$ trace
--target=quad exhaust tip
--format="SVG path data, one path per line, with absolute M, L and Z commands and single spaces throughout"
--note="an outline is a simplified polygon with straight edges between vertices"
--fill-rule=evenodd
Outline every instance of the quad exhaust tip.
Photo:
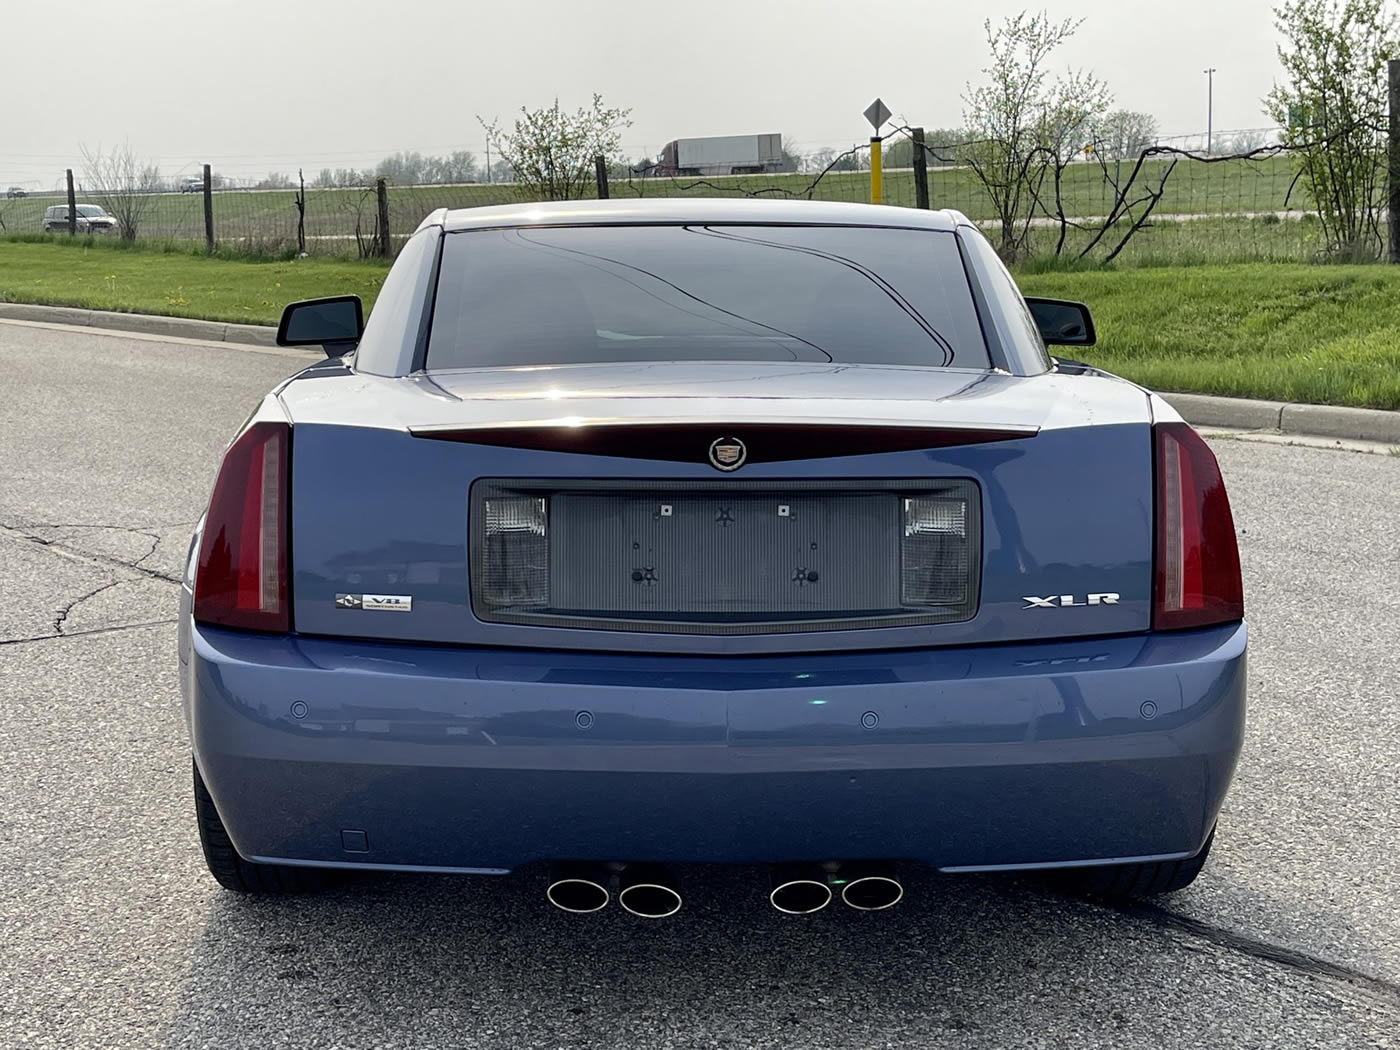
M 770 878 L 771 888 L 769 898 L 771 905 L 780 912 L 791 915 L 806 915 L 820 911 L 830 903 L 834 896 L 826 870 L 816 865 L 784 865 L 773 868 Z
M 546 895 L 551 904 L 563 911 L 575 914 L 586 914 L 601 910 L 608 904 L 611 895 L 608 889 L 609 874 L 606 868 L 584 865 L 560 865 L 553 870 Z
M 630 914 L 649 919 L 660 919 L 670 917 L 680 911 L 683 901 L 680 893 L 667 873 L 662 868 L 646 865 L 626 867 L 619 876 L 618 903 Z
M 904 894 L 903 886 L 896 876 L 893 865 L 881 862 L 869 862 L 843 866 L 840 871 L 841 893 L 843 902 L 854 909 L 862 911 L 876 911 L 888 909 L 899 903 Z
M 678 914 L 683 904 L 683 897 L 666 871 L 655 865 L 622 865 L 565 864 L 554 867 L 545 896 L 555 908 L 574 914 L 587 914 L 603 910 L 612 898 L 609 887 L 616 876 L 618 887 L 617 901 L 627 913 L 649 919 L 662 919 Z M 769 902 L 778 912 L 791 915 L 806 915 L 821 911 L 831 903 L 839 886 L 842 902 L 858 911 L 881 911 L 897 905 L 904 895 L 904 887 L 895 874 L 894 864 L 883 862 L 859 862 L 846 865 L 793 864 L 776 866 L 771 870 Z

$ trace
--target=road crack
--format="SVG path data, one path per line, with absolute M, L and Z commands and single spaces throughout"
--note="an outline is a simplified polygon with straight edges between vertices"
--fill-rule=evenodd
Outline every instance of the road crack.
M 160 545 L 160 536 L 148 530 L 122 526 L 61 524 L 57 525 L 0 525 L 0 532 L 7 533 L 40 546 L 62 552 L 68 555 L 94 564 L 125 569 L 165 582 L 177 584 L 182 582 L 180 577 L 147 567 L 142 564 L 155 554 Z M 133 562 L 105 554 L 84 549 L 65 542 L 60 538 L 52 538 L 38 533 L 34 530 L 63 528 L 109 529 L 142 536 L 152 541 L 151 549 Z
M 67 619 L 78 606 L 92 598 L 126 581 L 118 579 L 103 584 L 93 589 L 70 602 L 57 613 L 53 625 L 56 636 L 64 636 L 63 626 Z
M 72 640 L 93 636 L 177 623 L 177 618 L 161 619 L 128 624 L 113 625 L 61 633 L 41 635 L 10 639 L 0 639 L 0 647 L 27 644 L 55 640 Z

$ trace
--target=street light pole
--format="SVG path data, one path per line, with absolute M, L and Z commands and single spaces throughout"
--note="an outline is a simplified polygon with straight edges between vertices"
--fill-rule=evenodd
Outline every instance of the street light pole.
M 1208 76 L 1208 117 L 1207 150 L 1208 155 L 1212 153 L 1213 145 L 1213 75 L 1217 71 L 1215 67 L 1211 67 L 1202 71 Z

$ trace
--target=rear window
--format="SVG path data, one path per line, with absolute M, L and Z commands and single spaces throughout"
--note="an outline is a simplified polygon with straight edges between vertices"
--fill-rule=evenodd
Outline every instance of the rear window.
M 467 231 L 446 236 L 426 361 L 429 370 L 578 363 L 694 360 L 801 361 L 988 368 L 990 362 L 954 235 L 947 232 L 856 227 L 738 226 L 597 226 Z

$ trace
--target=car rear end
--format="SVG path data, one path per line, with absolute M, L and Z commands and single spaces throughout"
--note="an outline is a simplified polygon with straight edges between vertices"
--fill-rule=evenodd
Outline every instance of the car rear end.
M 532 862 L 922 862 L 950 870 L 1165 861 L 1197 855 L 1211 832 L 1241 746 L 1246 635 L 1229 504 L 1210 449 L 1163 402 L 1115 378 L 1033 369 L 1024 320 L 969 230 L 952 221 L 910 233 L 795 232 L 797 224 L 668 226 L 666 235 L 574 232 L 426 229 L 392 275 L 352 368 L 337 360 L 308 371 L 269 397 L 228 450 L 191 557 L 181 628 L 182 688 L 198 767 L 238 853 L 257 863 L 505 872 Z M 407 376 L 384 363 L 400 350 L 423 355 Z

